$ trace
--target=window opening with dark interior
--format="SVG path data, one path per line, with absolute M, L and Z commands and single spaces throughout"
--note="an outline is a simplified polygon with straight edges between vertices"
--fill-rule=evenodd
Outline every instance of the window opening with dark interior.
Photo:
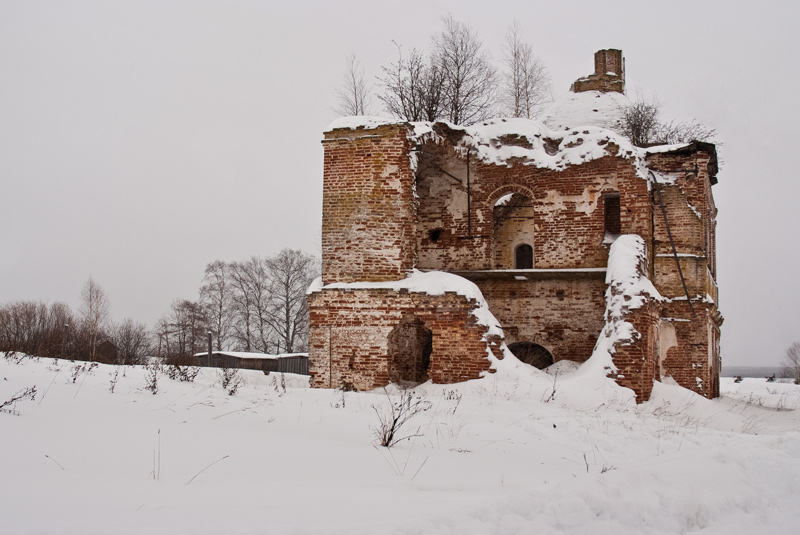
M 389 380 L 395 383 L 422 383 L 428 380 L 428 375 L 433 347 L 433 338 L 432 331 L 418 318 L 410 315 L 403 318 L 388 335 Z
M 527 244 L 519 244 L 515 250 L 515 269 L 533 269 L 533 250 L 531 246 Z
M 604 206 L 605 232 L 609 234 L 616 235 L 621 234 L 621 210 L 620 197 L 619 193 L 611 193 L 604 195 Z

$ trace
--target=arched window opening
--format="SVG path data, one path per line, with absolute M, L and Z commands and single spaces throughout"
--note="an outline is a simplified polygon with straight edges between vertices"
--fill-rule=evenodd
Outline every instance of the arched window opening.
M 546 368 L 554 363 L 553 355 L 547 349 L 540 345 L 525 341 L 513 343 L 508 345 L 509 350 L 521 361 L 525 363 L 540 369 Z
M 531 246 L 527 244 L 519 244 L 515 250 L 515 269 L 533 269 L 533 250 Z
M 418 318 L 414 316 L 408 316 L 403 318 L 388 336 L 389 380 L 395 383 L 422 383 L 428 380 L 433 341 L 432 331 Z
M 532 269 L 534 265 L 532 244 L 534 243 L 535 225 L 535 203 L 528 195 L 514 192 L 505 194 L 496 200 L 493 209 L 493 269 Z

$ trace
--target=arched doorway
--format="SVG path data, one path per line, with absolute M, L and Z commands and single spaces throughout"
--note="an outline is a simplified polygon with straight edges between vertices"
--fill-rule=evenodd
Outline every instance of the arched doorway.
M 543 369 L 553 364 L 554 360 L 552 354 L 545 348 L 537 343 L 524 342 L 516 342 L 508 345 L 508 349 L 521 361 L 539 369 Z
M 388 365 L 389 381 L 396 383 L 407 382 L 422 383 L 428 380 L 428 373 L 432 351 L 432 344 L 433 340 L 432 331 L 426 327 L 420 319 L 414 316 L 405 316 L 388 335 Z

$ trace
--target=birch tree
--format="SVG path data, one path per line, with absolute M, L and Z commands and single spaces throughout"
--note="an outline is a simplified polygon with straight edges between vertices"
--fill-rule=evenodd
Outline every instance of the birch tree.
M 96 357 L 96 347 L 104 327 L 109 317 L 109 301 L 103 289 L 90 277 L 83 287 L 81 294 L 81 304 L 79 308 L 79 313 L 82 319 L 82 328 L 86 334 L 90 361 L 94 361 Z
M 346 69 L 342 79 L 340 87 L 335 91 L 336 103 L 333 110 L 338 116 L 355 116 L 368 115 L 370 106 L 370 88 L 364 78 L 364 69 L 355 54 L 351 53 L 346 59 Z
M 502 76 L 501 95 L 500 99 L 506 114 L 513 117 L 534 118 L 550 94 L 550 85 L 549 76 L 542 62 L 534 53 L 531 45 L 522 40 L 520 29 L 516 21 L 507 31 L 503 48 L 503 57 L 505 69 Z

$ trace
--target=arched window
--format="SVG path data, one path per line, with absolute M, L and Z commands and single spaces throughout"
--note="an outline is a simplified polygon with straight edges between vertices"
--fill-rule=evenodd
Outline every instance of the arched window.
M 519 244 L 515 250 L 515 269 L 533 269 L 533 250 L 531 246 L 527 244 Z

